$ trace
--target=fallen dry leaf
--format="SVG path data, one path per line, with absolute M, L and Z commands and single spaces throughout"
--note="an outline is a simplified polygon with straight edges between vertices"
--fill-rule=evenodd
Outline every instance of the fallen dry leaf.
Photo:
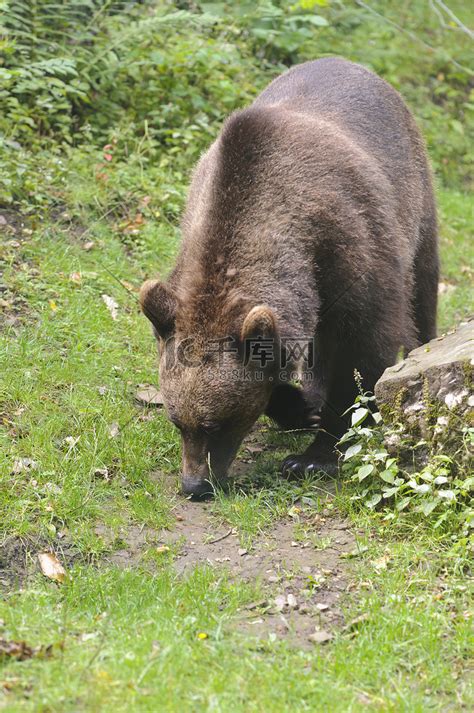
M 29 458 L 20 458 L 15 461 L 13 467 L 13 473 L 16 474 L 26 471 L 35 470 L 38 466 L 37 462 Z
M 114 422 L 110 425 L 109 430 L 109 437 L 114 438 L 118 436 L 120 432 L 119 424 L 116 422 Z
M 10 641 L 0 638 L 0 660 L 3 658 L 14 658 L 21 661 L 25 660 L 34 656 L 34 649 L 23 641 Z
M 283 595 L 279 595 L 275 598 L 275 602 L 274 602 L 276 610 L 280 612 L 285 608 L 287 604 L 287 600 L 285 596 Z
M 44 645 L 36 647 L 32 647 L 24 641 L 16 641 L 0 638 L 0 661 L 3 659 L 10 658 L 22 661 L 35 657 L 44 658 L 48 658 L 52 655 L 55 648 L 64 649 L 64 641 L 54 644 Z
M 96 244 L 92 241 L 87 241 L 82 246 L 85 251 L 89 251 L 93 249 L 95 245 Z
M 438 284 L 438 294 L 440 295 L 447 294 L 455 290 L 457 286 L 448 283 L 440 282 Z
M 343 627 L 343 631 L 349 632 L 353 632 L 358 629 L 361 625 L 369 620 L 369 613 L 364 613 L 351 620 L 347 625 Z
M 312 634 L 307 638 L 314 643 L 320 644 L 324 644 L 333 639 L 333 635 L 329 632 L 324 630 L 320 630 Z
M 117 227 L 125 233 L 132 234 L 138 234 L 141 228 L 144 223 L 144 217 L 142 213 L 138 212 L 132 217 L 128 220 L 124 221 Z
M 113 298 L 106 294 L 102 294 L 102 298 L 113 320 L 116 320 L 118 315 L 118 310 L 119 306 L 117 302 Z
M 373 566 L 377 571 L 381 571 L 387 569 L 387 566 L 391 559 L 389 555 L 386 554 L 371 562 Z
M 163 399 L 160 391 L 155 387 L 151 385 L 143 385 L 143 387 L 138 390 L 135 395 L 135 399 L 140 403 L 149 406 L 163 407 Z
M 65 570 L 54 553 L 40 553 L 37 555 L 42 573 L 51 580 L 63 583 L 66 579 L 67 574 Z
M 252 454 L 255 454 L 263 452 L 264 449 L 263 446 L 251 445 L 247 445 L 246 448 L 247 451 Z
M 107 467 L 103 467 L 105 468 L 96 468 L 94 471 L 94 476 L 98 478 L 101 478 L 107 482 L 111 481 L 110 480 L 110 477 L 109 472 Z
M 133 292 L 137 292 L 138 290 L 138 288 L 127 280 L 120 280 L 120 283 L 128 290 Z

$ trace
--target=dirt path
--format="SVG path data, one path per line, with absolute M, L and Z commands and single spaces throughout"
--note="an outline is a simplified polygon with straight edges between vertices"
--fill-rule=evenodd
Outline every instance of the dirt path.
M 199 565 L 207 565 L 213 568 L 225 568 L 233 579 L 259 583 L 263 598 L 241 612 L 238 626 L 240 630 L 265 638 L 270 634 L 309 643 L 309 637 L 319 630 L 330 637 L 331 631 L 344 623 L 341 607 L 341 599 L 349 584 L 350 577 L 348 555 L 356 549 L 356 539 L 347 522 L 325 510 L 320 515 L 296 506 L 292 508 L 293 517 L 277 522 L 271 531 L 260 535 L 248 550 L 241 547 L 237 533 L 224 524 L 217 526 L 210 504 L 180 501 L 175 509 L 176 523 L 173 529 L 153 534 L 158 548 L 168 548 L 175 553 L 173 562 L 178 573 L 186 574 Z M 126 547 L 110 555 L 107 560 L 120 566 L 132 566 L 139 561 L 151 534 L 138 527 L 134 532 L 126 533 Z

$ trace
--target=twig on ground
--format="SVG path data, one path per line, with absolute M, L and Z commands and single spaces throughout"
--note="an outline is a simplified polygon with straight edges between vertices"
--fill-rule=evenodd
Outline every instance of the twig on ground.
M 223 540 L 232 534 L 233 530 L 233 528 L 231 528 L 228 532 L 221 536 L 208 542 L 207 544 L 213 544 L 219 542 Z

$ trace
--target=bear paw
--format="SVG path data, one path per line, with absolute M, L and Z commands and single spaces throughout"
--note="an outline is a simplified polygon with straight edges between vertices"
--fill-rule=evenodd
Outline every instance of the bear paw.
M 292 454 L 283 461 L 281 468 L 282 476 L 289 480 L 302 478 L 306 475 L 310 475 L 321 472 L 329 476 L 335 476 L 338 472 L 338 466 L 336 458 L 328 460 L 315 456 Z

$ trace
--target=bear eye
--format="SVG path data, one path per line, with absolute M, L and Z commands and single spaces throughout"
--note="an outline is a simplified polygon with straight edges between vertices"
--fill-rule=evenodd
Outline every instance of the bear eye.
M 214 434 L 218 432 L 221 426 L 220 424 L 212 422 L 204 422 L 201 427 L 204 432 L 209 435 L 210 435 Z
M 184 430 L 183 429 L 182 424 L 175 419 L 174 418 L 170 418 L 171 421 L 176 428 L 180 431 Z

